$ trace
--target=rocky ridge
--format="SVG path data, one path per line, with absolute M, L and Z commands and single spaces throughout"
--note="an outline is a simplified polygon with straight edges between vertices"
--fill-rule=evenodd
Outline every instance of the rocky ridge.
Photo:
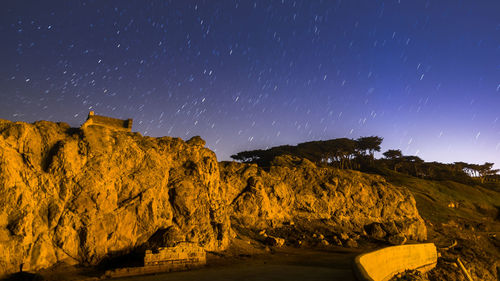
M 109 256 L 125 254 L 133 250 L 181 241 L 192 241 L 211 251 L 221 251 L 229 246 L 234 229 L 248 229 L 254 231 L 278 229 L 293 222 L 297 228 L 318 225 L 350 233 L 383 239 L 402 237 L 415 240 L 426 240 L 426 228 L 418 213 L 412 195 L 403 189 L 392 186 L 379 177 L 352 171 L 342 171 L 326 167 L 317 167 L 311 162 L 286 156 L 276 159 L 268 171 L 252 165 L 236 163 L 218 163 L 214 152 L 204 147 L 205 143 L 201 138 L 195 137 L 187 141 L 172 137 L 151 138 L 135 133 L 114 131 L 104 127 L 92 126 L 83 129 L 73 128 L 66 124 L 41 121 L 30 124 L 0 119 L 0 275 L 15 272 L 20 269 L 39 270 L 61 262 L 94 266 Z
M 335 237 L 346 242 L 352 236 L 356 237 L 363 236 L 396 244 L 402 243 L 407 239 L 424 241 L 427 237 L 425 224 L 418 214 L 414 198 L 407 190 L 390 185 L 382 177 L 349 170 L 341 170 L 318 166 L 306 159 L 301 159 L 290 156 L 280 156 L 275 159 L 267 171 L 254 165 L 231 162 L 220 163 L 222 185 L 226 187 L 231 210 L 230 214 L 233 227 L 252 229 L 256 230 L 266 229 L 270 230 L 283 227 L 311 235 L 325 236 L 316 232 L 320 229 L 331 234 L 328 242 L 338 244 Z

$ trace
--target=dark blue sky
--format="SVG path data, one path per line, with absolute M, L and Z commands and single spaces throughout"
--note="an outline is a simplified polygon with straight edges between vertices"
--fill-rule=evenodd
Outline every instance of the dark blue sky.
M 117 1 L 2 1 L 0 21 L 0 55 L 0 118 L 32 122 L 38 120 L 64 121 L 76 127 L 83 123 L 89 110 L 119 118 L 134 118 L 134 130 L 150 136 L 176 136 L 185 139 L 200 134 L 223 161 L 238 151 L 314 140 L 375 135 L 384 137 L 383 149 L 398 148 L 408 155 L 417 155 L 428 161 L 482 163 L 486 161 L 500 164 L 500 0 L 476 1 L 374 1 Z

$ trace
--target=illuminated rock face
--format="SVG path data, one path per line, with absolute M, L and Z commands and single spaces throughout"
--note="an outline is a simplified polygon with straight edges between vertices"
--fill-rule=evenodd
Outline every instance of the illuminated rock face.
M 394 235 L 404 235 L 407 239 L 420 240 L 425 240 L 427 236 L 426 228 L 423 220 L 419 215 L 414 198 L 407 190 L 393 186 L 385 181 L 382 177 L 349 170 L 340 170 L 327 167 L 321 168 L 306 159 L 299 159 L 289 156 L 283 156 L 275 159 L 268 171 L 262 169 L 254 165 L 229 162 L 220 163 L 221 167 L 221 180 L 227 189 L 231 210 L 232 223 L 256 229 L 270 228 L 292 221 L 305 223 L 316 222 L 326 225 L 333 226 L 342 231 L 359 233 L 374 226 L 381 226 L 387 231 L 375 238 L 386 241 Z
M 320 221 L 358 231 L 370 223 L 380 223 L 387 233 L 390 226 L 410 239 L 425 239 L 425 225 L 417 212 L 413 197 L 405 190 L 391 186 L 381 178 L 356 172 L 317 167 L 309 161 L 284 157 L 277 159 L 268 172 L 255 166 L 236 163 L 218 163 L 215 154 L 204 146 L 205 142 L 199 136 L 185 142 L 181 139 L 166 137 L 158 138 L 144 137 L 139 134 L 110 129 L 104 126 L 90 126 L 81 129 L 71 128 L 66 124 L 42 121 L 31 124 L 0 120 L 0 275 L 18 271 L 21 266 L 26 270 L 35 270 L 48 267 L 58 262 L 93 265 L 109 255 L 124 253 L 138 247 L 162 246 L 181 241 L 193 242 L 210 251 L 222 250 L 230 244 L 231 220 L 238 226 L 257 229 L 292 222 L 297 218 Z
M 74 129 L 63 123 L 39 122 L 30 124 L 0 120 L 0 274 L 18 271 L 22 264 L 24 270 L 34 270 L 50 266 L 59 261 L 84 264 L 95 264 L 108 254 L 126 252 L 145 243 L 158 230 L 174 227 L 182 234 L 179 240 L 196 242 L 207 250 L 220 250 L 228 245 L 229 221 L 225 208 L 225 194 L 220 185 L 218 164 L 214 153 L 203 147 L 203 143 L 198 138 L 188 144 L 180 139 L 167 137 L 159 138 L 142 137 L 138 134 L 113 130 L 100 126 L 90 126 L 82 130 Z

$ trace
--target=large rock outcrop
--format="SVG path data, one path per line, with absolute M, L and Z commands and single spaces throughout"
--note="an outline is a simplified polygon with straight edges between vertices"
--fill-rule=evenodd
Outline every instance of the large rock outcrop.
M 393 239 L 397 236 L 414 240 L 425 240 L 427 236 L 425 224 L 418 212 L 415 201 L 410 192 L 387 183 L 382 177 L 349 170 L 340 170 L 328 167 L 318 167 L 310 161 L 289 156 L 282 156 L 275 158 L 267 171 L 252 164 L 221 162 L 221 179 L 227 188 L 233 224 L 257 230 L 271 228 L 293 221 L 311 224 L 315 222 L 329 227 L 338 232 L 367 233 L 367 236 L 384 240 Z
M 66 124 L 41 121 L 33 124 L 0 120 L 0 274 L 17 271 L 22 264 L 24 269 L 35 270 L 53 265 L 59 261 L 92 265 L 115 253 L 125 253 L 145 243 L 157 232 L 167 237 L 175 231 L 175 239 L 195 241 L 208 250 L 221 250 L 228 244 L 229 220 L 225 208 L 225 194 L 220 185 L 218 165 L 215 154 L 204 147 L 204 141 L 197 136 L 186 143 L 180 139 L 167 137 L 158 138 L 144 137 L 136 133 L 120 132 L 97 126 L 89 126 L 83 130 L 71 128 Z
M 311 162 L 287 156 L 276 159 L 268 171 L 254 165 L 235 163 L 218 163 L 215 154 L 204 146 L 205 142 L 199 136 L 186 141 L 169 137 L 153 138 L 97 126 L 89 126 L 83 129 L 73 128 L 66 124 L 41 121 L 32 124 L 0 120 L 0 275 L 24 269 L 35 270 L 49 267 L 61 261 L 73 264 L 95 265 L 110 256 L 125 254 L 135 249 L 164 245 L 179 241 L 194 241 L 207 250 L 216 251 L 225 249 L 230 243 L 231 223 L 240 228 L 256 230 L 276 227 L 287 221 L 318 222 L 340 229 L 359 233 L 365 230 L 381 237 L 397 234 L 416 240 L 426 239 L 425 226 L 417 211 L 413 197 L 406 191 L 386 183 L 381 177 L 323 167 L 317 167 Z

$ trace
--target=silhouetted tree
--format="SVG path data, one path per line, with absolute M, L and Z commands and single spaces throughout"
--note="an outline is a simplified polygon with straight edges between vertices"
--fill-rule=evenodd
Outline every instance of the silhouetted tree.
M 387 161 L 388 159 L 390 164 L 391 165 L 393 170 L 396 171 L 396 170 L 398 163 L 402 161 L 403 154 L 402 154 L 401 150 L 397 149 L 398 150 L 390 149 L 383 153 L 384 157 L 386 157 Z
M 354 159 L 356 151 L 356 143 L 354 140 L 346 138 L 338 138 L 340 139 L 335 139 L 328 142 L 328 146 L 333 162 L 337 162 L 340 169 L 352 169 L 352 159 Z
M 480 179 L 481 183 L 491 178 L 500 179 L 499 170 L 493 168 L 493 163 L 485 163 L 481 165 L 462 162 L 456 162 L 452 164 L 447 164 L 436 162 L 427 162 L 416 156 L 406 156 L 398 149 L 390 149 L 383 153 L 385 159 L 374 160 L 374 151 L 379 151 L 383 138 L 375 136 L 369 137 L 362 137 L 355 140 L 347 138 L 341 138 L 322 141 L 315 141 L 300 143 L 296 146 L 286 145 L 279 146 L 264 150 L 243 151 L 231 156 L 236 161 L 256 163 L 260 166 L 268 167 L 275 157 L 283 155 L 290 155 L 307 159 L 318 164 L 329 165 L 343 169 L 355 169 L 371 171 L 376 171 L 381 167 L 390 167 L 395 171 L 415 176 L 439 180 L 453 180 L 468 184 L 476 182 L 473 178 Z M 374 166 L 375 162 L 378 166 Z
M 487 162 L 482 165 L 477 165 L 477 171 L 479 175 L 482 184 L 483 183 L 484 183 L 486 177 L 491 175 L 495 175 L 500 170 L 496 169 L 492 169 L 494 163 L 491 163 Z
M 402 151 L 398 149 L 394 150 L 395 149 L 390 149 L 383 153 L 384 156 L 388 159 L 395 159 L 402 158 L 403 156 Z
M 362 137 L 357 139 L 356 142 L 356 147 L 360 154 L 363 155 L 369 155 L 373 160 L 374 156 L 375 151 L 379 152 L 381 148 L 380 146 L 383 140 L 383 138 L 376 136 L 372 136 L 368 137 Z

